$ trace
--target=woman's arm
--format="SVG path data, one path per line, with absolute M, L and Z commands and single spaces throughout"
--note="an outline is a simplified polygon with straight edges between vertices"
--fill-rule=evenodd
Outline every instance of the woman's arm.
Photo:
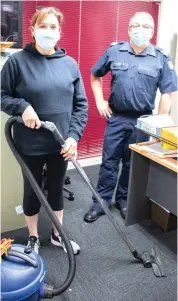
M 68 137 L 72 137 L 73 138 L 77 141 L 79 141 L 82 135 L 87 122 L 88 116 L 88 101 L 86 95 L 84 86 L 80 71 L 79 70 L 77 65 L 77 77 L 74 83 L 74 92 L 73 105 L 73 109 L 70 127 Z
M 18 76 L 17 72 L 16 72 L 14 64 L 11 58 L 9 57 L 2 69 L 1 74 L 1 110 L 9 115 L 22 115 L 24 111 L 30 104 L 27 102 L 22 98 L 16 98 L 16 93 L 15 91 L 16 87 L 16 83 Z
M 69 160 L 72 156 L 77 157 L 77 143 L 80 139 L 82 135 L 87 122 L 88 116 L 88 103 L 86 95 L 82 78 L 77 64 L 77 77 L 74 83 L 74 89 L 73 106 L 73 110 L 72 115 L 69 132 L 68 137 L 66 141 L 65 147 L 61 150 L 61 153 L 65 159 L 65 160 Z

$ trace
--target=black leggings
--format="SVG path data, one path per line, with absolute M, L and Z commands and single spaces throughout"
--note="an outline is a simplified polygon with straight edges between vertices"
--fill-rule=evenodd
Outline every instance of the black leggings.
M 47 168 L 47 175 L 48 197 L 48 201 L 53 211 L 63 210 L 63 188 L 65 175 L 67 167 L 67 161 L 64 161 L 63 156 L 58 152 L 52 154 L 33 156 L 23 156 L 26 163 L 40 187 L 41 187 L 42 183 L 42 178 L 43 168 L 46 162 Z M 41 205 L 29 182 L 27 178 L 23 174 L 24 182 L 24 191 L 23 206 L 24 214 L 27 216 L 32 216 L 39 213 Z

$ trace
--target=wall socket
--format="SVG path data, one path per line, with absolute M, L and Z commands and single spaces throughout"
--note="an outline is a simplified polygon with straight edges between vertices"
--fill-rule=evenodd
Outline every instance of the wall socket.
M 23 209 L 21 205 L 17 206 L 15 208 L 17 215 L 23 214 Z

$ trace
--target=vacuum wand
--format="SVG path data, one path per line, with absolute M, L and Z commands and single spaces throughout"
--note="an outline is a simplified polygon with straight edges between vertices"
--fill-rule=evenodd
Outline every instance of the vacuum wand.
M 152 252 L 151 254 L 147 251 L 140 253 L 136 250 L 132 244 L 124 233 L 119 225 L 114 218 L 110 211 L 106 205 L 105 201 L 102 199 L 95 189 L 93 185 L 81 166 L 78 161 L 73 158 L 70 159 L 77 170 L 80 174 L 83 179 L 101 206 L 101 207 L 113 225 L 114 227 L 122 238 L 127 246 L 134 257 L 135 258 L 143 263 L 144 267 L 149 268 L 153 267 L 153 270 L 154 274 L 158 277 L 163 277 L 164 275 L 162 271 L 161 264 L 159 257 L 155 249 L 152 248 Z M 65 147 L 65 141 L 61 134 L 56 127 L 54 123 L 46 121 L 40 121 L 41 123 L 41 127 L 51 132 L 52 132 L 53 135 L 57 142 L 59 142 L 62 147 Z M 21 117 L 17 117 L 17 122 L 24 123 Z
M 105 203 L 100 196 L 96 191 L 93 185 L 78 162 L 72 157 L 70 160 L 71 160 L 73 164 L 76 168 L 82 177 L 85 182 L 89 187 L 93 194 L 99 202 L 103 210 L 107 215 L 114 226 L 118 231 L 129 248 L 132 253 L 133 253 L 136 251 L 132 244 L 131 243 L 124 234 L 120 228 L 118 229 L 119 226 L 115 220 L 114 220 L 112 215 Z M 65 141 L 61 134 L 56 127 L 54 123 L 46 121 L 47 122 L 40 121 L 41 123 L 41 127 L 46 129 L 52 132 L 57 142 L 58 141 L 61 145 L 63 147 L 65 147 Z

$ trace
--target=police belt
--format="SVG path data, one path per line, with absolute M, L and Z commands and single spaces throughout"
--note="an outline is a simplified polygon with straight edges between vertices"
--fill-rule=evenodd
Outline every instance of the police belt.
M 122 110 L 117 110 L 112 106 L 114 105 L 109 104 L 110 107 L 113 113 L 117 115 L 121 115 L 125 116 L 138 118 L 143 115 L 152 115 L 152 110 L 143 111 L 139 112 L 141 111 L 128 110 L 120 111 Z

